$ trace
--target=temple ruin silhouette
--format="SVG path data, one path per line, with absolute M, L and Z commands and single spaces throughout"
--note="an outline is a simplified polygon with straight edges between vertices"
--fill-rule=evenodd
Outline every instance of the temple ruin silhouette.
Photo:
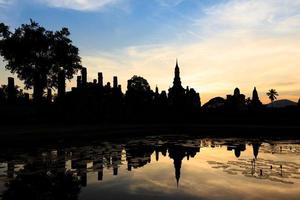
M 87 68 L 82 68 L 81 73 L 76 79 L 76 87 L 72 87 L 70 91 L 66 91 L 66 75 L 62 70 L 58 75 L 58 79 L 57 94 L 52 94 L 53 90 L 49 88 L 41 101 L 37 101 L 28 94 L 15 85 L 14 78 L 8 77 L 8 85 L 3 85 L 0 90 L 0 108 L 11 109 L 15 107 L 21 108 L 17 113 L 9 112 L 8 116 L 1 121 L 9 120 L 13 118 L 17 121 L 25 121 L 32 118 L 39 120 L 53 121 L 86 122 L 149 122 L 153 121 L 158 122 L 178 122 L 211 121 L 216 119 L 224 122 L 234 116 L 239 120 L 244 118 L 249 121 L 256 119 L 266 120 L 266 116 L 274 115 L 272 110 L 265 107 L 260 100 L 256 87 L 254 87 L 251 98 L 247 98 L 241 93 L 239 88 L 235 88 L 232 94 L 228 94 L 226 98 L 216 97 L 201 106 L 200 94 L 188 86 L 185 89 L 182 85 L 178 60 L 176 60 L 174 71 L 173 85 L 166 91 L 159 91 L 158 87 L 153 91 L 145 78 L 135 75 L 127 81 L 127 88 L 124 94 L 122 90 L 122 86 L 118 83 L 118 77 L 114 76 L 111 82 L 104 84 L 102 71 L 98 73 L 97 79 L 93 79 L 91 82 L 87 80 L 88 74 Z M 280 112 L 282 117 L 299 118 L 300 106 L 278 110 L 277 108 L 276 113 Z M 268 121 L 272 122 L 271 117 Z M 30 113 L 27 109 L 31 109 Z M 17 115 L 19 119 L 15 118 Z

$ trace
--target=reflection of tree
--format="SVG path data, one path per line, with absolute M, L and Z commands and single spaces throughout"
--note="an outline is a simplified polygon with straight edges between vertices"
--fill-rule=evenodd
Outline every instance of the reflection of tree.
M 145 144 L 139 144 L 137 145 L 128 145 L 125 147 L 126 151 L 126 159 L 128 163 L 128 169 L 130 172 L 131 168 L 131 167 L 136 168 L 142 167 L 151 162 L 151 155 L 153 154 L 154 150 L 154 146 L 149 145 Z
M 45 167 L 38 166 L 34 164 L 28 164 L 16 177 L 7 184 L 7 190 L 3 194 L 3 199 L 6 200 L 28 199 L 33 200 L 74 200 L 78 199 L 78 195 L 80 191 L 80 186 L 78 178 L 71 172 L 66 172 L 63 170 L 49 170 Z
M 228 144 L 227 149 L 229 151 L 235 150 L 234 151 L 234 153 L 237 158 L 239 158 L 241 154 L 241 152 L 246 150 L 246 148 L 245 144 L 236 144 L 238 145 L 232 144 Z

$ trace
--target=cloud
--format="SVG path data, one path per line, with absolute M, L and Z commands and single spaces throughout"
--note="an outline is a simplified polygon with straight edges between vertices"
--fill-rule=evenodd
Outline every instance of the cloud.
M 93 11 L 101 9 L 105 7 L 106 6 L 114 4 L 123 0 L 37 0 L 41 3 L 45 3 L 48 6 L 52 7 L 69 9 L 81 11 Z
M 300 85 L 299 77 L 300 69 L 300 47 L 300 0 L 263 0 L 230 0 L 199 8 L 199 14 L 196 19 L 188 20 L 184 17 L 179 19 L 185 21 L 189 26 L 183 28 L 171 23 L 165 24 L 160 20 L 162 30 L 168 26 L 175 26 L 174 30 L 170 29 L 169 39 L 162 43 L 145 45 L 132 45 L 107 52 L 103 50 L 96 52 L 83 52 L 82 56 L 84 65 L 88 67 L 90 80 L 97 77 L 97 72 L 104 72 L 105 81 L 112 81 L 112 77 L 117 75 L 124 89 L 126 88 L 127 80 L 136 74 L 145 77 L 154 89 L 156 83 L 161 90 L 167 90 L 172 84 L 174 65 L 177 56 L 181 67 L 181 74 L 183 85 L 193 87 L 200 92 L 203 103 L 215 96 L 223 96 L 233 92 L 234 87 L 239 87 L 247 96 L 251 95 L 252 88 L 256 85 L 261 96 L 266 102 L 265 92 L 272 87 L 278 90 L 282 99 L 286 97 L 296 101 L 299 97 Z M 126 0 L 35 0 L 45 3 L 49 6 L 86 11 L 98 10 L 110 5 Z M 162 5 L 170 7 L 178 5 L 184 0 L 155 0 Z M 187 18 L 192 19 L 187 13 Z
M 161 6 L 172 7 L 176 6 L 180 4 L 184 1 L 186 0 L 156 0 L 156 2 L 158 2 Z
M 234 87 L 238 87 L 249 97 L 255 85 L 258 89 L 262 99 L 266 102 L 265 92 L 272 87 L 277 89 L 284 96 L 295 100 L 299 99 L 300 82 L 298 77 L 300 62 L 299 58 L 300 50 L 298 46 L 300 42 L 299 29 L 300 15 L 300 0 L 288 0 L 284 2 L 275 0 L 256 1 L 236 0 L 207 7 L 204 11 L 205 15 L 196 20 L 189 30 L 184 30 L 188 33 L 191 32 L 198 35 L 192 43 L 180 43 L 172 41 L 165 44 L 134 46 L 130 46 L 116 52 L 111 52 L 109 56 L 103 56 L 104 52 L 91 56 L 83 56 L 83 62 L 90 66 L 96 71 L 105 71 L 109 78 L 117 74 L 121 79 L 122 85 L 126 87 L 126 81 L 132 75 L 137 74 L 145 77 L 154 89 L 156 84 L 162 89 L 167 90 L 172 84 L 174 66 L 176 57 L 178 57 L 181 68 L 182 81 L 185 86 L 189 85 L 199 91 L 204 102 L 215 96 L 223 96 L 233 92 Z M 280 84 L 288 81 L 295 84 Z
M 230 32 L 234 36 L 240 36 L 246 33 L 253 33 L 263 35 L 289 33 L 293 33 L 298 32 L 297 28 L 299 29 L 300 25 L 299 24 L 300 17 L 299 13 L 300 9 L 300 0 L 287 0 L 283 2 L 280 0 L 269 0 L 259 1 L 237 0 L 235 1 L 227 1 L 224 3 L 214 5 L 204 9 L 204 17 L 195 20 L 195 24 L 205 30 L 208 35 L 223 32 Z
M 0 9 L 2 9 L 6 8 L 15 2 L 13 1 L 15 0 L 0 0 Z
M 102 71 L 107 81 L 111 81 L 113 75 L 117 75 L 124 88 L 128 79 L 135 74 L 145 77 L 150 82 L 152 89 L 157 84 L 161 90 L 166 90 L 172 85 L 175 60 L 178 56 L 181 72 L 181 76 L 183 85 L 193 87 L 200 92 L 203 102 L 214 96 L 223 96 L 233 92 L 234 87 L 239 87 L 249 97 L 255 85 L 258 89 L 262 98 L 267 90 L 274 87 L 281 93 L 287 95 L 295 100 L 299 98 L 300 83 L 298 78 L 300 62 L 299 57 L 300 51 L 297 45 L 300 43 L 300 37 L 288 38 L 255 38 L 243 39 L 242 42 L 234 39 L 226 40 L 213 38 L 193 44 L 185 45 L 165 45 L 135 46 L 126 48 L 119 52 L 111 52 L 109 56 L 100 53 L 96 55 L 88 56 L 83 55 L 83 62 L 89 69 L 90 75 L 96 77 L 96 72 Z M 288 82 L 294 84 L 278 84 Z

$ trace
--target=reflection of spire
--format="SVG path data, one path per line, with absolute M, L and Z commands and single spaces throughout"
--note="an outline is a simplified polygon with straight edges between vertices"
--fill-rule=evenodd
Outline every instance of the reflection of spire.
M 259 152 L 259 149 L 261 144 L 259 143 L 254 143 L 252 144 L 253 148 L 253 154 L 255 158 L 256 160 Z
M 180 172 L 183 158 L 184 158 L 186 154 L 184 149 L 181 148 L 183 147 L 174 146 L 169 149 L 169 157 L 174 160 L 175 175 L 177 186 L 178 188 L 180 177 L 181 172 L 180 174 Z
M 180 172 L 181 168 L 182 160 L 177 158 L 178 159 L 174 159 L 175 174 L 177 186 L 178 188 L 180 177 Z

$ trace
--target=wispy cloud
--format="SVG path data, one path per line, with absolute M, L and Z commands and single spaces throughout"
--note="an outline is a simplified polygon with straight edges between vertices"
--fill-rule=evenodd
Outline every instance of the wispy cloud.
M 15 1 L 13 0 L 0 0 L 0 8 L 4 8 L 10 5 Z
M 162 6 L 171 7 L 176 6 L 183 2 L 184 1 L 186 0 L 156 0 L 156 2 L 157 2 Z
M 11 7 L 16 4 L 14 3 L 18 0 L 0 0 L 0 21 L 3 22 L 7 23 L 7 22 L 11 21 L 11 18 L 13 18 L 18 14 L 16 14 L 13 16 L 11 16 Z
M 105 7 L 106 6 L 114 4 L 123 0 L 37 0 L 41 3 L 45 3 L 47 6 L 59 8 L 71 9 L 81 11 L 93 11 L 101 9 Z
M 204 9 L 205 16 L 195 20 L 195 24 L 202 28 L 202 32 L 208 33 L 209 35 L 222 32 L 228 32 L 234 36 L 241 36 L 246 33 L 254 33 L 258 35 L 266 35 L 298 32 L 299 28 L 300 14 L 300 0 L 287 0 L 283 1 L 279 0 L 250 1 L 246 0 L 237 0 L 235 1 L 227 1 L 224 3 L 214 5 Z
M 186 43 L 170 42 L 166 44 L 135 46 L 128 47 L 117 53 L 112 51 L 113 57 L 97 55 L 95 59 L 91 56 L 83 56 L 83 61 L 89 66 L 94 66 L 93 71 L 105 71 L 109 78 L 113 76 L 112 71 L 117 72 L 121 79 L 122 84 L 126 86 L 126 80 L 136 73 L 145 77 L 151 83 L 153 88 L 156 84 L 162 89 L 167 89 L 172 83 L 174 62 L 175 58 L 179 57 L 182 73 L 182 78 L 184 85 L 192 86 L 200 92 L 205 103 L 209 98 L 219 95 L 224 96 L 232 91 L 235 87 L 239 87 L 249 96 L 254 86 L 258 87 L 261 97 L 265 100 L 265 92 L 273 86 L 286 97 L 295 100 L 299 98 L 300 83 L 298 77 L 300 62 L 299 58 L 300 52 L 298 45 L 300 41 L 298 25 L 300 21 L 300 0 L 279 1 L 275 0 L 255 1 L 237 0 L 207 7 L 204 11 L 205 15 L 196 20 L 190 30 L 184 30 L 198 36 L 193 43 Z M 287 76 L 290 81 L 298 84 L 274 84 L 274 82 L 286 82 Z M 108 64 L 113 70 L 106 68 Z

